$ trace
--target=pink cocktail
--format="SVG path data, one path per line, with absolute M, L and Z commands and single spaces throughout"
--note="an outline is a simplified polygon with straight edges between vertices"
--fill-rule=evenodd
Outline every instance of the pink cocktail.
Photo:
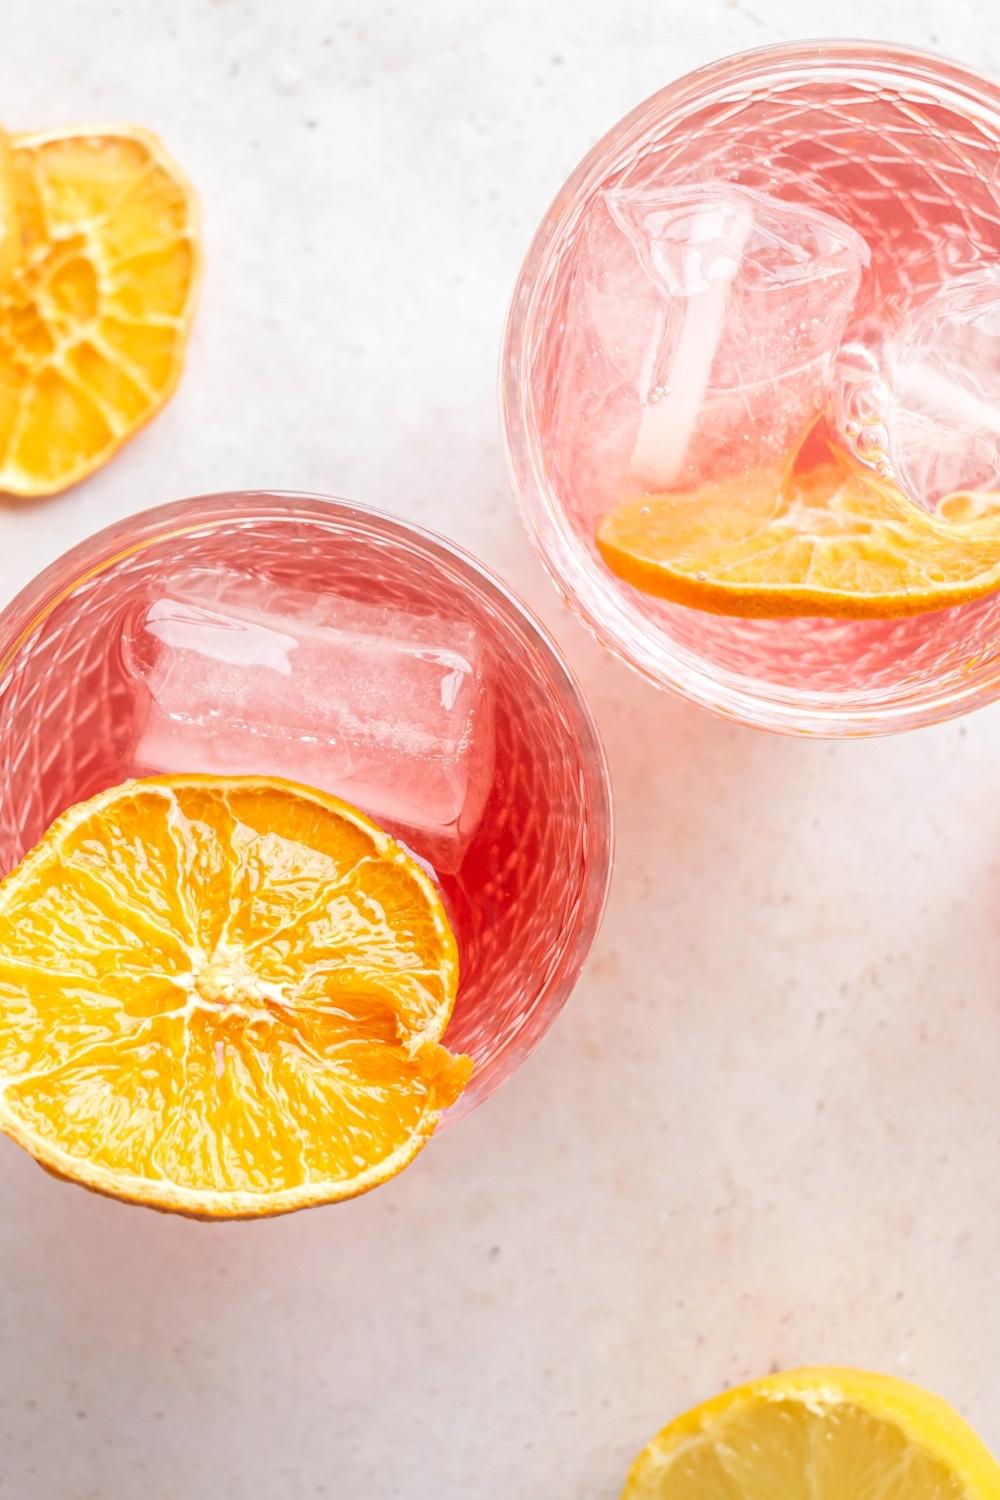
M 578 974 L 600 921 L 609 876 L 611 833 L 607 770 L 592 719 L 568 670 L 536 623 L 488 572 L 439 538 L 363 507 L 304 496 L 248 493 L 204 497 L 149 511 L 109 528 L 67 554 L 26 588 L 0 616 L 0 874 L 7 874 L 64 808 L 136 773 L 192 771 L 284 775 L 340 794 L 390 828 L 438 879 L 458 937 L 462 983 L 446 1042 L 473 1057 L 477 1072 L 453 1114 L 472 1108 L 516 1066 L 553 1021 Z
M 503 399 L 511 467 L 529 530 L 561 589 L 605 643 L 653 680 L 717 711 L 772 729 L 837 735 L 889 731 L 945 718 L 991 700 L 1000 692 L 1000 595 L 899 619 L 737 618 L 657 599 L 612 574 L 595 546 L 599 523 L 623 498 L 735 480 L 790 463 L 809 434 L 824 433 L 855 469 L 889 479 L 926 511 L 954 491 L 1000 492 L 1000 90 L 946 61 L 868 42 L 773 47 L 714 64 L 669 86 L 637 109 L 596 146 L 562 190 L 531 247 L 515 293 L 506 338 Z

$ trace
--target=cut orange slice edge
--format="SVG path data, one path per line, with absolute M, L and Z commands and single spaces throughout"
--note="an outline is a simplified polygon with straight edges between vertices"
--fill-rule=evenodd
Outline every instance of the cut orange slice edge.
M 325 794 L 275 778 L 179 776 L 125 783 L 68 810 L 0 887 L 0 1126 L 54 1173 L 131 1202 L 213 1218 L 271 1214 L 354 1196 L 393 1176 L 415 1156 L 467 1082 L 472 1066 L 439 1043 L 455 1002 L 459 966 L 455 939 L 435 883 L 397 843 L 355 809 Z
M 0 288 L 4 284 L 12 270 L 18 256 L 18 241 L 12 154 L 9 138 L 0 127 Z
M 632 1464 L 621 1500 L 775 1500 L 779 1497 L 807 1496 L 812 1500 L 999 1500 L 1000 1466 L 965 1421 L 942 1399 L 906 1381 L 862 1371 L 829 1367 L 799 1370 L 771 1376 L 727 1392 L 678 1418 L 655 1437 Z
M 1000 501 L 997 496 L 950 496 L 934 515 L 920 509 L 889 482 L 851 471 L 832 459 L 804 473 L 761 472 L 746 479 L 707 484 L 692 492 L 648 496 L 622 503 L 601 522 L 596 541 L 606 564 L 618 576 L 649 595 L 714 613 L 743 616 L 825 616 L 855 618 L 894 618 L 947 608 L 990 594 L 1000 587 Z
M 138 127 L 89 129 L 13 136 L 9 164 L 16 231 L 8 245 L 6 275 L 0 275 L 0 491 L 24 497 L 59 492 L 99 468 L 166 403 L 179 379 L 195 302 L 201 262 L 198 207 L 192 187 L 155 137 Z

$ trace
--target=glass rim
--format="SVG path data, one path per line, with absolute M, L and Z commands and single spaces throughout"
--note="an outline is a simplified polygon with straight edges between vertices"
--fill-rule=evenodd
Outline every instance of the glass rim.
M 1000 697 L 1000 659 L 978 679 L 957 687 L 908 688 L 878 700 L 833 703 L 775 686 L 746 687 L 729 672 L 710 674 L 663 640 L 653 641 L 648 623 L 615 582 L 583 550 L 552 489 L 536 432 L 530 381 L 533 333 L 558 263 L 558 251 L 592 195 L 615 167 L 633 162 L 668 119 L 733 82 L 784 76 L 789 82 L 823 70 L 849 70 L 852 82 L 884 85 L 888 74 L 932 86 L 963 114 L 988 119 L 1000 134 L 1000 86 L 961 64 L 922 49 L 865 39 L 834 38 L 780 42 L 727 55 L 682 75 L 645 99 L 610 127 L 579 161 L 548 207 L 523 260 L 507 311 L 498 370 L 500 420 L 509 479 L 530 541 L 560 595 L 600 644 L 646 679 L 718 715 L 753 728 L 793 735 L 858 737 L 899 732 L 958 717 Z
M 228 523 L 258 519 L 299 523 L 362 522 L 374 532 L 397 537 L 459 568 L 499 609 L 504 620 L 543 656 L 567 714 L 580 757 L 586 806 L 582 887 L 570 930 L 564 932 L 557 962 L 551 966 L 523 1019 L 545 1011 L 546 1023 L 525 1046 L 520 1027 L 484 1067 L 484 1089 L 469 1090 L 443 1118 L 442 1123 L 460 1118 L 478 1106 L 522 1063 L 558 1016 L 577 982 L 600 927 L 609 895 L 614 839 L 613 807 L 607 758 L 593 713 L 576 677 L 548 630 L 497 574 L 460 545 L 434 531 L 364 503 L 303 491 L 265 489 L 211 492 L 152 507 L 113 522 L 72 546 L 31 579 L 0 612 L 0 709 L 3 701 L 3 681 L 20 651 L 49 613 L 87 583 L 118 563 L 166 540 L 225 528 Z M 499 1065 L 506 1057 L 512 1062 L 508 1070 Z

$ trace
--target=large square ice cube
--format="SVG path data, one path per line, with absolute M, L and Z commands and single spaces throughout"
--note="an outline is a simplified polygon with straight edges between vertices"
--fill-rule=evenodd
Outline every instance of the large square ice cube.
M 913 500 L 931 508 L 951 492 L 968 490 L 995 491 L 1000 488 L 1000 268 L 993 267 L 945 282 L 919 311 L 889 354 L 886 425 L 892 468 Z
M 480 643 L 472 626 L 331 595 L 309 593 L 229 570 L 204 569 L 173 577 L 148 605 L 127 644 L 128 658 L 147 689 L 135 750 L 140 771 L 281 775 L 340 795 L 397 833 L 441 869 L 456 869 L 481 816 L 492 778 L 492 733 L 490 704 Z
M 623 495 L 692 486 L 711 478 L 731 478 L 790 460 L 827 401 L 836 351 L 855 304 L 869 255 L 865 241 L 852 227 L 818 210 L 721 181 L 671 188 L 614 188 L 598 196 L 583 230 L 567 310 L 557 414 L 557 447 L 583 446 L 602 476 L 605 504 L 613 504 Z
M 949 494 L 973 492 L 992 502 L 1000 489 L 1000 267 L 991 267 L 945 280 L 888 334 L 872 329 L 866 339 L 854 341 L 843 349 L 836 374 L 833 420 L 844 447 L 865 465 L 899 484 L 913 502 L 933 512 Z

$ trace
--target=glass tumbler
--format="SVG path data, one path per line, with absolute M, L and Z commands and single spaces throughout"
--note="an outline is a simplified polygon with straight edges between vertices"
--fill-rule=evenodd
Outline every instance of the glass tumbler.
M 722 60 L 676 81 L 635 109 L 592 149 L 558 194 L 527 253 L 510 308 L 502 366 L 502 405 L 510 469 L 528 531 L 560 591 L 603 643 L 654 682 L 716 712 L 771 730 L 828 735 L 861 735 L 909 728 L 960 714 L 994 699 L 1000 690 L 1000 594 L 903 619 L 741 618 L 714 614 L 647 596 L 610 572 L 595 546 L 596 526 L 621 496 L 622 460 L 615 452 L 615 424 L 637 419 L 638 401 L 628 330 L 614 324 L 614 290 L 588 243 L 595 217 L 610 190 L 649 194 L 725 186 L 832 216 L 865 241 L 871 256 L 844 341 L 880 330 L 892 337 L 911 326 L 934 355 L 947 345 L 926 332 L 927 319 L 948 315 L 950 336 L 973 303 L 983 335 L 977 357 L 1000 407 L 1000 89 L 946 60 L 874 42 L 832 42 L 784 44 Z M 1000 423 L 991 435 L 969 432 L 969 468 L 1000 490 Z M 616 348 L 602 340 L 601 319 L 618 329 Z M 952 459 L 962 433 L 946 432 Z
M 461 986 L 446 1042 L 476 1061 L 473 1081 L 449 1117 L 467 1113 L 513 1071 L 553 1022 L 577 978 L 601 920 L 609 878 L 612 835 L 607 769 L 596 728 L 572 675 L 545 633 L 496 578 L 465 554 L 435 535 L 356 504 L 295 494 L 230 493 L 192 499 L 147 511 L 110 527 L 69 551 L 25 588 L 0 615 L 0 872 L 7 874 L 64 808 L 134 774 L 143 689 L 122 648 L 131 624 L 180 569 L 250 569 L 255 577 L 300 591 L 324 592 L 473 626 L 483 650 L 493 709 L 494 767 L 483 814 L 457 870 L 438 876 L 460 941 Z

